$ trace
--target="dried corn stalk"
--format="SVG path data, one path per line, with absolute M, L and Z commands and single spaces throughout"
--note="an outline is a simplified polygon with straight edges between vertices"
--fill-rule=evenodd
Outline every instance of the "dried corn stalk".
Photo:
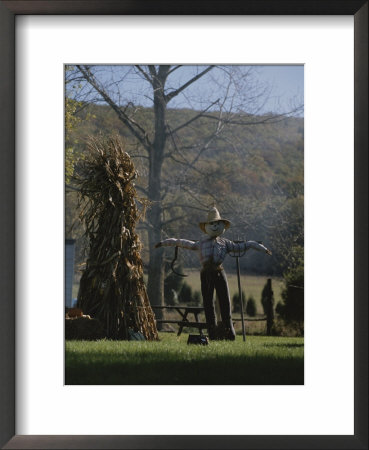
M 147 340 L 158 340 L 155 318 L 149 302 L 143 278 L 143 270 L 140 254 L 141 244 L 135 230 L 136 224 L 140 217 L 137 202 L 141 202 L 144 211 L 146 202 L 138 200 L 133 181 L 137 176 L 134 166 L 121 141 L 117 138 L 98 138 L 89 139 L 87 157 L 78 165 L 76 181 L 80 190 L 80 217 L 85 227 L 85 233 L 89 241 L 89 253 L 85 269 L 81 278 L 77 304 L 85 313 L 101 321 L 106 329 L 106 337 L 114 339 L 129 339 L 129 329 L 143 334 Z

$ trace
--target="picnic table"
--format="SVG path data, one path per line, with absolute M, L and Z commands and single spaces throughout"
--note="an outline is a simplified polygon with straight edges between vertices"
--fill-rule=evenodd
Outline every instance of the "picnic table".
M 170 310 L 174 310 L 179 313 L 180 318 L 176 319 L 157 319 L 156 322 L 159 323 L 177 324 L 179 328 L 177 335 L 180 336 L 182 332 L 184 327 L 198 328 L 201 333 L 203 329 L 207 329 L 207 323 L 199 321 L 199 314 L 204 311 L 204 307 L 197 307 L 184 305 L 176 306 L 156 305 L 152 305 L 152 309 Z M 244 321 L 247 322 L 266 321 L 267 317 L 265 316 L 252 318 L 246 317 L 245 316 Z M 242 318 L 232 318 L 233 323 L 242 321 Z M 189 314 L 193 314 L 195 321 L 190 321 L 188 317 Z
M 177 306 L 153 305 L 152 307 L 153 309 L 164 310 L 164 309 L 176 311 L 179 315 L 179 319 L 157 319 L 157 323 L 178 324 L 179 328 L 177 335 L 180 336 L 182 332 L 184 327 L 198 328 L 201 333 L 203 329 L 207 329 L 207 323 L 199 321 L 199 314 L 204 311 L 204 307 L 186 306 L 188 305 Z M 192 317 L 187 317 L 192 314 L 194 320 L 188 320 Z

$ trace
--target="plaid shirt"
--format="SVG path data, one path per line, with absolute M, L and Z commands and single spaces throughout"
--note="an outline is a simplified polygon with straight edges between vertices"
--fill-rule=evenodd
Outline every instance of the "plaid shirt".
M 198 251 L 201 264 L 204 265 L 205 263 L 212 262 L 218 265 L 222 263 L 225 258 L 226 254 L 232 252 L 241 253 L 252 248 L 256 250 L 266 252 L 267 250 L 265 246 L 255 241 L 248 241 L 237 243 L 221 237 L 212 238 L 208 236 L 204 236 L 198 241 L 193 241 L 182 239 L 169 238 L 161 242 L 162 246 L 169 246 L 173 247 L 177 246 L 183 248 L 191 250 Z

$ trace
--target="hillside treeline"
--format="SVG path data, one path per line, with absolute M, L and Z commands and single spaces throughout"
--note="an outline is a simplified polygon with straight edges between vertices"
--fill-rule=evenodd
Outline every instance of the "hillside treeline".
M 183 130 L 177 130 L 171 134 L 167 144 L 167 155 L 161 172 L 164 187 L 161 201 L 163 205 L 162 230 L 163 237 L 178 237 L 196 240 L 202 235 L 197 223 L 205 218 L 209 207 L 215 202 L 222 215 L 233 223 L 224 236 L 230 239 L 242 239 L 262 241 L 274 252 L 271 258 L 250 251 L 241 261 L 242 272 L 275 275 L 281 275 L 300 261 L 303 254 L 304 237 L 303 233 L 304 215 L 304 119 L 295 117 L 282 118 L 261 116 L 253 119 L 253 125 L 231 125 L 204 147 L 204 137 L 213 134 L 212 122 L 201 118 Z M 97 104 L 82 104 L 73 111 L 75 122 L 66 135 L 66 170 L 67 176 L 66 199 L 66 237 L 77 239 L 77 264 L 83 263 L 85 257 L 81 226 L 78 221 L 77 200 L 78 194 L 73 185 L 72 171 L 78 171 L 78 161 L 85 156 L 87 138 L 99 134 L 118 134 L 124 139 L 127 151 L 131 156 L 139 174 L 136 184 L 139 194 L 146 198 L 147 186 L 148 160 L 143 151 L 110 107 Z M 173 130 L 194 116 L 194 110 L 168 109 L 168 122 Z M 183 267 L 199 267 L 197 255 L 183 249 L 179 254 Z M 147 225 L 143 220 L 138 229 L 143 246 L 142 256 L 144 264 L 148 263 Z M 153 122 L 153 111 L 149 108 L 141 108 L 134 112 L 148 130 Z M 233 259 L 227 258 L 224 267 L 232 271 L 235 265 Z M 167 260 L 172 258 L 173 249 L 167 249 Z

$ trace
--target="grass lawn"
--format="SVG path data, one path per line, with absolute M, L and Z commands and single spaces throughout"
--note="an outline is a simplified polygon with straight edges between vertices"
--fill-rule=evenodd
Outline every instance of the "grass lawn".
M 170 333 L 160 333 L 160 342 L 136 342 L 100 340 L 95 342 L 81 341 L 66 341 L 65 368 L 65 383 L 75 385 L 143 385 L 230 385 L 234 384 L 247 385 L 296 385 L 304 383 L 304 338 L 296 338 L 256 336 L 248 336 L 245 344 L 239 335 L 235 342 L 220 341 L 210 342 L 208 346 L 187 345 L 187 334 L 183 333 L 180 337 Z

